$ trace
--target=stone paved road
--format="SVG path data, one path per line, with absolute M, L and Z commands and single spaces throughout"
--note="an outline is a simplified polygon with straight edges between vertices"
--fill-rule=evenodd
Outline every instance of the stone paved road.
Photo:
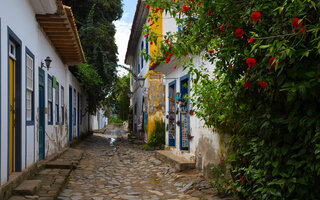
M 83 199 L 87 200 L 91 199 L 95 200 L 118 199 L 199 199 L 202 194 L 197 197 L 190 196 L 181 190 L 186 189 L 194 179 L 200 176 L 197 172 L 191 172 L 187 176 L 181 173 L 177 174 L 173 168 L 154 158 L 154 153 L 150 151 L 141 151 L 139 145 L 132 144 L 127 141 L 123 141 L 113 143 L 114 139 L 107 138 L 105 135 L 96 135 L 90 137 L 80 144 L 77 148 L 84 150 L 84 156 L 80 163 L 75 171 L 73 171 L 67 184 L 60 194 L 58 198 L 62 200 L 66 199 L 71 200 Z M 220 199 L 212 197 L 210 199 Z M 202 197 L 201 199 L 208 199 Z

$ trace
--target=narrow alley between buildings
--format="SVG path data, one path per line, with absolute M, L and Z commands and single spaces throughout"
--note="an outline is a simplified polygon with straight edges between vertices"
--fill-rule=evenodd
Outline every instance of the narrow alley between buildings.
M 141 144 L 135 140 L 128 140 L 121 137 L 117 139 L 111 138 L 103 134 L 95 134 L 88 138 L 75 148 L 84 151 L 82 159 L 76 169 L 72 172 L 66 185 L 59 195 L 57 199 L 70 199 L 74 200 L 79 199 L 92 199 L 96 200 L 115 199 L 220 199 L 213 196 L 212 189 L 207 181 L 195 170 L 184 172 L 176 173 L 174 168 L 167 165 L 154 157 L 154 151 L 141 151 Z

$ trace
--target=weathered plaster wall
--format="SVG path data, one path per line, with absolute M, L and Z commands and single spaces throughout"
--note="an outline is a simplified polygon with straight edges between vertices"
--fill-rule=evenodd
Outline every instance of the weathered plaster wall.
M 148 99 L 147 103 L 148 107 L 147 111 L 148 113 L 148 126 L 147 124 L 148 139 L 149 141 L 150 136 L 153 131 L 155 127 L 155 122 L 161 120 L 164 112 L 164 93 L 163 82 L 162 73 L 152 72 L 154 71 L 149 71 L 148 80 Z

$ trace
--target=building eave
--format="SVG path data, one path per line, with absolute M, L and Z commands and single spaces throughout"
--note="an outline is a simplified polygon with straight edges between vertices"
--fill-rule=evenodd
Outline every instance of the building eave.
M 59 6 L 57 3 L 57 13 L 53 14 L 36 14 L 36 18 L 39 24 L 49 39 L 64 63 L 68 65 L 77 65 L 86 62 L 84 54 L 76 26 L 73 14 L 71 8 L 67 6 L 62 5 L 62 9 L 63 10 L 59 11 Z
M 138 42 L 141 36 L 142 32 L 143 24 L 145 24 L 149 12 L 149 8 L 146 8 L 146 3 L 142 0 L 138 0 L 133 22 L 132 24 L 130 36 L 127 48 L 127 50 L 125 58 L 125 64 L 130 65 L 131 61 L 132 63 L 132 58 L 136 52 L 136 48 L 138 44 Z

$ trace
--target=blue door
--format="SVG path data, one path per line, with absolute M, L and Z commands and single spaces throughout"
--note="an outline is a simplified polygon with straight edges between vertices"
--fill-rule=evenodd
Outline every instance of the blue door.
M 43 160 L 45 156 L 45 72 L 40 67 L 39 69 L 39 160 Z
M 189 142 L 190 128 L 189 123 L 190 125 L 189 115 L 189 111 L 188 100 L 185 98 L 187 94 L 188 96 L 189 90 L 189 76 L 183 76 L 185 77 L 181 77 L 180 82 L 180 149 L 183 150 L 189 150 Z
M 169 119 L 168 126 L 168 145 L 171 146 L 176 146 L 175 137 L 176 139 L 176 81 L 174 81 L 169 84 L 169 85 L 168 106 L 169 104 L 168 115 L 168 121 Z
M 69 86 L 69 141 L 72 141 L 72 137 L 73 133 L 72 135 L 73 127 L 73 116 L 72 111 L 73 113 L 72 104 L 72 86 Z

